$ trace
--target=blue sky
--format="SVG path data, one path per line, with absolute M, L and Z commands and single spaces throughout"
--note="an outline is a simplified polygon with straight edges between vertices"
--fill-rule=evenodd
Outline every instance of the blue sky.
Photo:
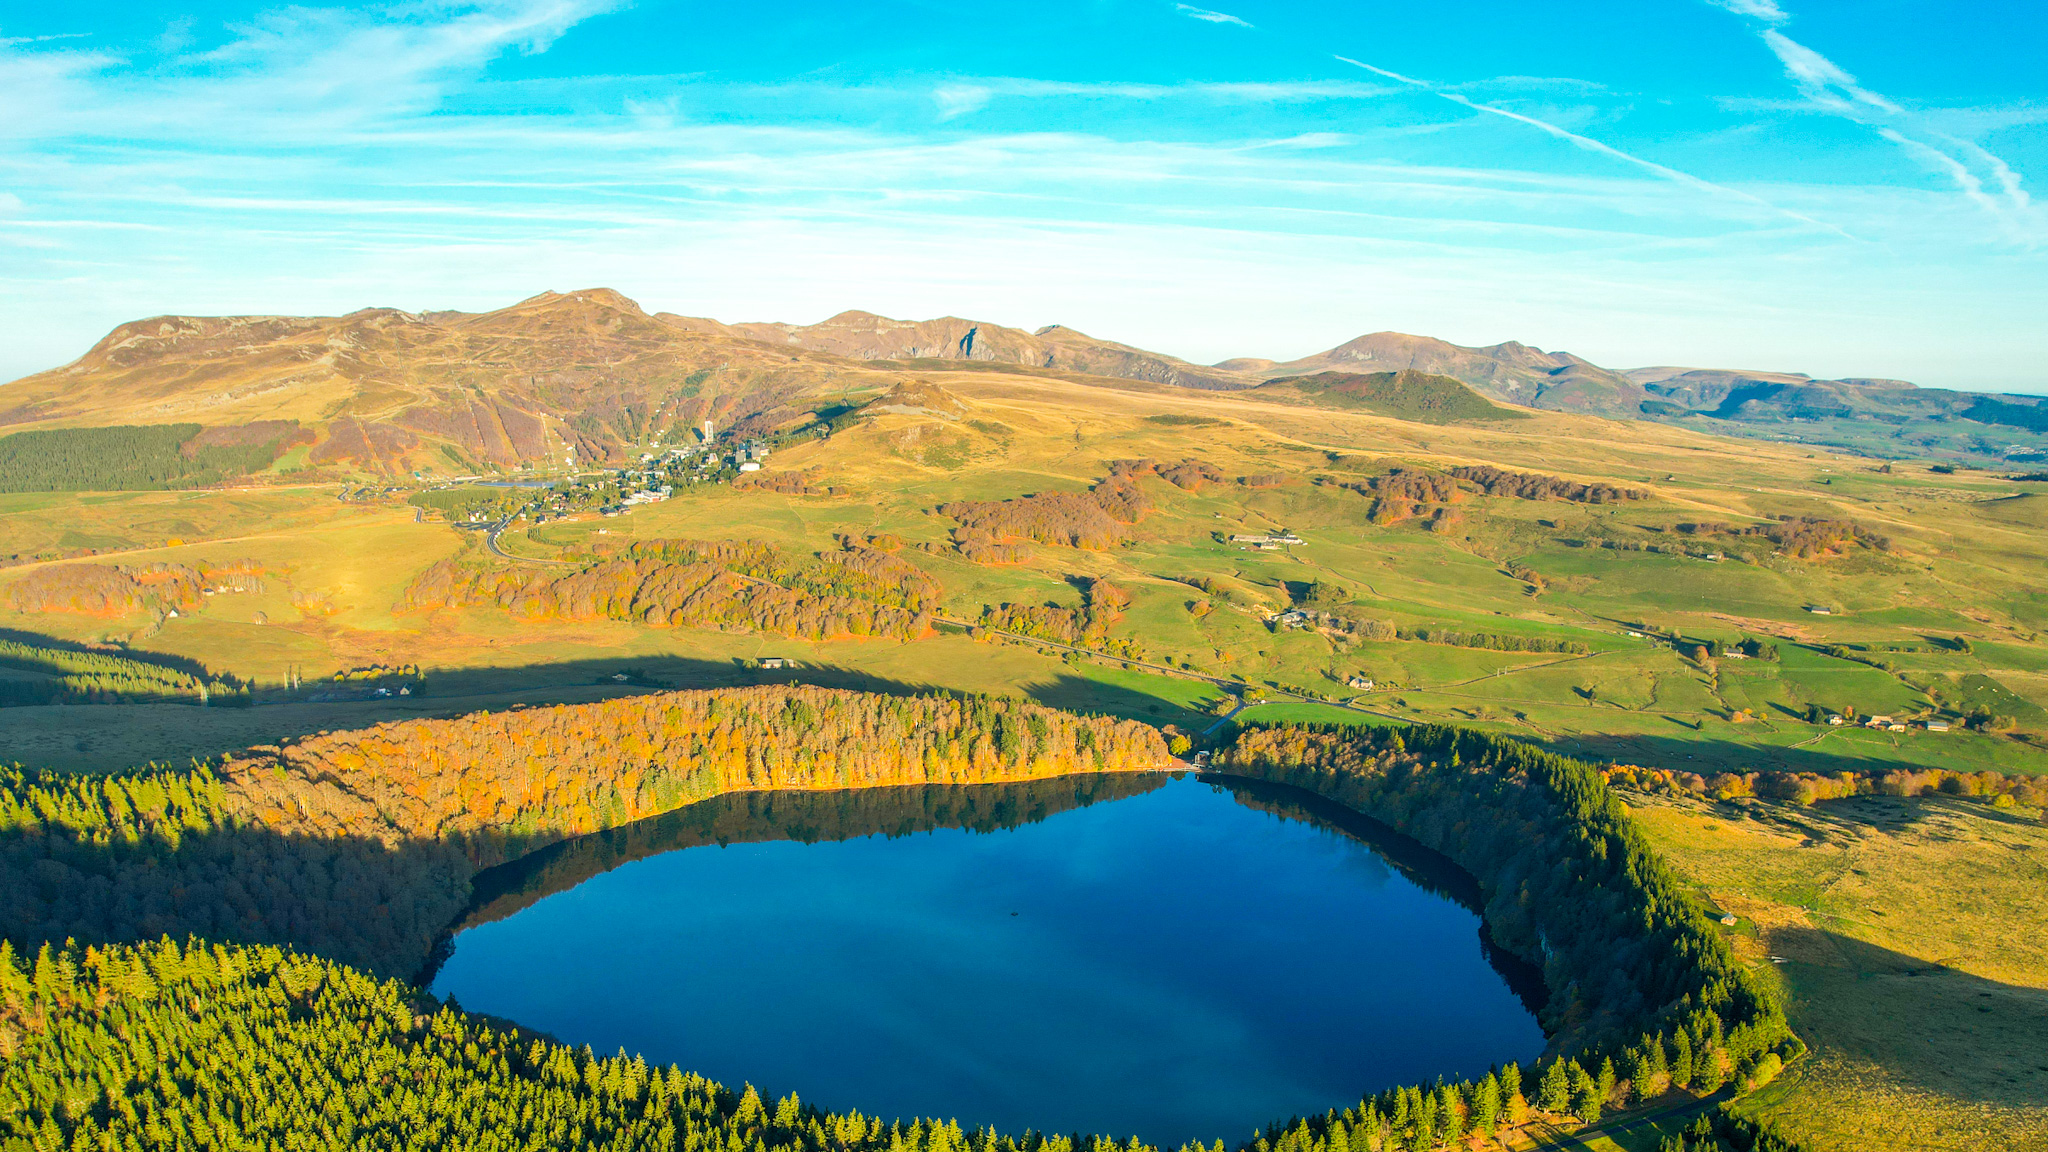
M 118 321 L 155 314 L 497 307 L 545 289 L 615 286 L 654 311 L 809 322 L 850 307 L 915 318 L 951 313 L 1029 328 L 1053 322 L 1205 362 L 1245 354 L 1287 359 L 1386 328 L 1473 344 L 1515 339 L 1621 367 L 1674 363 L 1908 378 L 1927 385 L 2048 392 L 2048 211 L 2036 199 L 2048 166 L 2048 14 L 2036 0 L 1716 0 L 1231 3 L 1215 8 L 1149 0 L 822 3 L 524 0 L 349 7 L 106 3 L 92 7 L 0 2 L 0 380 L 68 361 Z

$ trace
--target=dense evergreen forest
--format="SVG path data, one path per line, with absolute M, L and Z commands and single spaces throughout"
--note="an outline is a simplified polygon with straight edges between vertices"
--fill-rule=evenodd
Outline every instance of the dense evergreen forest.
M 594 703 L 392 723 L 361 731 L 321 734 L 232 756 L 215 765 L 90 778 L 15 770 L 0 775 L 0 933 L 26 954 L 44 941 L 130 941 L 195 934 L 221 940 L 289 944 L 387 976 L 416 973 L 442 929 L 467 906 L 472 874 L 563 839 L 630 822 L 729 791 L 982 783 L 1165 765 L 1170 759 L 1156 730 L 1132 722 L 1079 717 L 1018 701 L 944 696 L 900 697 L 791 686 L 653 694 Z
M 204 429 L 198 424 L 126 426 L 28 431 L 0 437 L 0 492 L 154 490 L 202 486 L 268 468 L 289 445 L 310 440 L 310 432 L 290 421 L 268 421 L 231 428 Z

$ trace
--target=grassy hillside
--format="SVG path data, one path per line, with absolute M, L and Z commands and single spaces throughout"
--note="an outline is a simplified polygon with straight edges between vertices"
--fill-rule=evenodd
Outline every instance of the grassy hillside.
M 1995 808 L 1961 799 L 1870 797 L 1825 802 L 1811 808 L 1746 800 L 1718 803 L 1633 793 L 1637 818 L 1658 848 L 1718 906 L 1737 915 L 1751 964 L 1774 969 L 1792 993 L 1792 1024 L 1815 1049 L 1815 1055 L 1745 1105 L 1816 1150 L 1957 1150 L 2048 1145 L 2048 1079 L 2037 1042 L 2048 1022 L 2048 955 L 2039 926 L 2048 919 L 2038 855 L 2048 850 L 2048 833 L 2036 808 Z
M 1443 375 L 1406 369 L 1398 371 L 1363 374 L 1336 372 L 1323 372 L 1304 376 L 1282 377 L 1266 382 L 1267 388 L 1296 390 L 1326 405 L 1359 409 L 1394 418 L 1428 424 L 1443 424 L 1474 420 L 1524 419 L 1526 413 L 1494 404 L 1457 379 Z

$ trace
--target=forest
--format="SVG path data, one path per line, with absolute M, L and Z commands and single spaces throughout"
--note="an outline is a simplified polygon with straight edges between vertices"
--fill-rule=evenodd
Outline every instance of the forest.
M 577 567 L 569 571 L 515 569 L 462 558 L 441 561 L 423 571 L 405 591 L 404 606 L 415 611 L 488 604 L 530 621 L 610 619 L 673 627 L 718 627 L 752 630 L 811 640 L 872 636 L 909 640 L 926 634 L 943 588 L 915 565 L 884 552 L 857 544 L 809 557 L 756 542 L 656 540 L 615 547 L 602 545 L 571 556 Z
M 197 424 L 123 426 L 29 431 L 0 437 L 0 492 L 160 490 L 203 486 L 268 468 L 289 446 L 310 441 L 313 433 L 291 421 L 265 421 L 241 426 L 206 429 Z
M 1339 615 L 1330 617 L 1361 639 L 1371 641 L 1396 640 L 1493 651 L 1584 654 L 1591 650 L 1583 642 L 1513 634 L 1477 632 L 1436 626 L 1399 627 L 1389 620 Z
M 1699 773 L 1616 764 L 1602 768 L 1610 783 L 1645 791 L 1710 797 L 1719 801 L 1749 796 L 1786 800 L 1801 804 L 1860 796 L 1926 797 L 1949 796 L 1980 799 L 2002 808 L 2022 804 L 2038 807 L 2048 806 L 2048 780 L 2035 775 L 2008 775 L 1993 771 L 1958 771 L 1936 768 L 1822 773 L 1802 772 Z
M 1104 579 L 1087 580 L 1083 605 L 1075 609 L 1047 605 L 1011 604 L 984 607 L 979 623 L 983 627 L 1071 645 L 1100 646 L 1107 640 L 1109 631 L 1121 618 L 1132 601 L 1128 591 Z
M 1803 560 L 1836 554 L 1849 544 L 1880 552 L 1890 551 L 1891 542 L 1888 537 L 1854 521 L 1805 517 L 1782 514 L 1765 523 L 1737 528 L 1721 522 L 1682 522 L 1674 525 L 1675 530 L 1684 535 L 1765 539 L 1778 551 Z
M 1561 500 L 1571 502 L 1596 504 L 1649 499 L 1652 494 L 1646 490 L 1598 483 L 1588 484 L 1540 474 L 1517 472 L 1490 466 L 1457 466 L 1448 470 L 1452 477 L 1475 485 L 1486 495 L 1531 500 Z
M 1110 461 L 1110 469 L 1113 476 L 1154 475 L 1183 490 L 1198 491 L 1205 485 L 1223 483 L 1226 478 L 1224 473 L 1214 466 L 1195 458 L 1186 458 L 1174 463 L 1148 458 Z
M 1335 481 L 1318 476 L 1317 484 L 1330 483 L 1371 498 L 1373 502 L 1368 515 L 1369 522 L 1378 525 L 1391 524 L 1433 511 L 1441 513 L 1445 507 L 1464 496 L 1454 481 L 1442 472 L 1406 467 L 1393 467 L 1385 474 L 1362 481 Z
M 243 559 L 217 564 L 201 560 L 194 566 L 164 561 L 135 566 L 77 563 L 42 566 L 14 580 L 7 588 L 8 601 L 15 610 L 25 612 L 61 612 L 114 618 L 145 609 L 159 614 L 198 607 L 205 595 L 261 591 L 264 568 L 257 560 Z
M 387 976 L 416 973 L 442 929 L 463 910 L 473 873 L 559 841 L 733 791 L 1001 781 L 1167 765 L 1169 758 L 1158 731 L 1133 722 L 1081 717 L 1008 699 L 887 696 L 796 686 L 644 695 L 589 704 L 396 722 L 361 731 L 326 733 L 227 757 L 217 764 L 92 777 L 15 769 L 0 773 L 0 934 L 26 953 L 43 941 L 129 942 L 171 935 L 296 946 Z
M 959 522 L 954 538 L 963 545 L 981 545 L 1019 539 L 1093 550 L 1113 548 L 1129 539 L 1124 527 L 1138 523 L 1150 507 L 1150 502 L 1129 474 L 1113 474 L 1084 493 L 1045 492 L 999 501 L 954 501 L 940 505 L 937 511 Z
M 733 480 L 731 487 L 737 491 L 756 490 L 791 495 L 828 495 L 831 489 L 817 484 L 818 469 L 804 471 L 790 470 L 743 473 Z

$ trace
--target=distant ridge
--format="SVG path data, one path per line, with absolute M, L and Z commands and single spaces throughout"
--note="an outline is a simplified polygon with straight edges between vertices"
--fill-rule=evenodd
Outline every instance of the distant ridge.
M 1388 372 L 1411 370 L 1452 377 L 1496 400 L 1517 405 L 1628 418 L 1639 416 L 1639 404 L 1649 395 L 1637 382 L 1565 352 L 1550 353 L 1514 341 L 1482 348 L 1467 348 L 1436 339 L 1393 332 L 1381 332 L 1362 336 L 1324 352 L 1257 370 L 1266 377 L 1297 377 L 1322 372 Z M 1255 362 L 1239 360 L 1224 363 L 1247 364 Z
M 739 322 L 648 312 L 616 290 L 596 288 L 567 293 L 545 292 L 488 313 L 367 308 L 338 317 L 160 316 L 118 325 L 75 362 L 0 386 L 0 428 L 202 425 L 212 439 L 249 440 L 253 428 L 298 427 L 314 440 L 303 454 L 305 465 L 345 464 L 375 472 L 585 465 L 621 459 L 655 431 L 680 435 L 709 419 L 721 430 L 754 433 L 802 422 L 827 394 L 886 389 L 917 372 L 997 370 L 1081 381 L 1224 391 L 1272 388 L 1313 404 L 1369 409 L 1411 420 L 1503 419 L 1508 406 L 1680 423 L 1718 434 L 1798 440 L 1891 457 L 1938 456 L 1970 462 L 2048 461 L 2048 405 L 2039 397 L 1926 389 L 1888 379 L 1817 380 L 1802 374 L 1677 367 L 1612 371 L 1572 354 L 1510 341 L 1478 348 L 1398 332 L 1375 332 L 1294 361 L 1241 356 L 1205 366 L 1053 325 L 1031 331 L 953 316 L 912 322 L 851 310 L 812 324 Z
M 691 331 L 731 335 L 861 360 L 956 360 L 1006 363 L 1206 389 L 1239 389 L 1257 383 L 1243 376 L 1097 338 L 1055 324 L 1034 332 L 950 316 L 924 321 L 901 321 L 862 311 L 847 311 L 815 324 L 745 323 L 727 325 L 711 320 L 660 314 L 657 318 Z

